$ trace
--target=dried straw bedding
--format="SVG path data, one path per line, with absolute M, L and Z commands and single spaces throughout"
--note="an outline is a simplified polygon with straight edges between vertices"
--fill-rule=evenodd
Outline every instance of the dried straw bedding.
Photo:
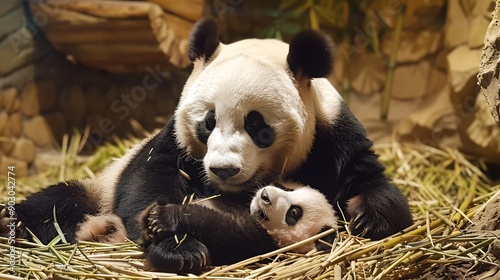
M 289 253 L 290 248 L 286 248 L 234 264 L 220 267 L 208 267 L 205 273 L 199 276 L 148 272 L 143 270 L 142 254 L 137 245 L 130 241 L 125 243 L 108 245 L 95 243 L 63 244 L 58 237 L 51 244 L 45 245 L 17 240 L 15 274 L 8 273 L 10 246 L 5 238 L 0 239 L 0 279 L 152 279 L 185 279 L 189 278 L 210 279 L 227 279 L 238 278 L 261 279 L 458 279 L 500 279 L 500 185 L 495 185 L 482 171 L 486 167 L 479 161 L 471 163 L 460 152 L 453 150 L 439 150 L 428 146 L 409 144 L 389 144 L 376 146 L 376 150 L 381 156 L 381 160 L 387 167 L 387 172 L 408 198 L 415 221 L 414 225 L 402 232 L 380 241 L 372 241 L 349 235 L 346 231 L 341 232 L 333 244 L 330 252 L 318 252 L 314 250 L 306 254 Z M 82 160 L 77 154 L 82 139 L 65 139 L 61 162 L 38 177 L 18 181 L 18 189 L 22 195 L 36 190 L 28 187 L 39 186 L 62 179 L 95 175 L 113 157 L 120 156 L 132 142 L 119 140 L 117 145 L 106 145 L 92 157 Z

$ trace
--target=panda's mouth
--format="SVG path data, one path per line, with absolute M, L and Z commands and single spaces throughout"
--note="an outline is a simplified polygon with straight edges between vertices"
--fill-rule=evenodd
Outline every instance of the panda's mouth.
M 263 184 L 261 180 L 259 180 L 259 171 L 256 171 L 251 177 L 244 181 L 239 183 L 237 182 L 231 182 L 231 180 L 225 180 L 221 181 L 220 179 L 216 178 L 214 180 L 221 190 L 231 192 L 238 192 L 246 190 L 254 190 L 258 188 L 258 186 Z

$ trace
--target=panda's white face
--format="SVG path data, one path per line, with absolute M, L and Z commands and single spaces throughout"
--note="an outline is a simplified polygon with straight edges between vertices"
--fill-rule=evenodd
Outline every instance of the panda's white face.
M 209 180 L 216 183 L 223 191 L 238 191 L 246 187 L 255 187 L 258 182 L 268 183 L 276 179 L 282 169 L 292 169 L 305 159 L 313 141 L 315 117 L 312 96 L 304 93 L 307 89 L 299 90 L 300 86 L 295 84 L 286 67 L 286 56 L 289 45 L 273 40 L 260 40 L 252 39 L 237 42 L 230 45 L 220 45 L 215 56 L 209 64 L 201 66 L 202 61 L 196 62 L 194 71 L 184 90 L 175 115 L 177 140 L 181 148 L 186 149 L 189 154 L 196 158 L 203 159 L 206 173 Z M 261 53 L 265 49 L 270 51 Z
M 286 246 L 300 241 L 319 233 L 323 227 L 333 228 L 337 228 L 337 219 L 333 208 L 323 194 L 318 191 L 307 186 L 289 182 L 282 185 L 278 184 L 267 186 L 258 190 L 251 203 L 250 210 L 252 214 L 281 246 Z M 308 251 L 311 247 L 306 247 Z

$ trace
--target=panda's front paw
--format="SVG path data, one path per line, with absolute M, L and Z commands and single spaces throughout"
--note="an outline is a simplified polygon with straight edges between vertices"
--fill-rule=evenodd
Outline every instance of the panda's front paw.
M 180 240 L 170 236 L 168 236 L 161 240 L 157 238 L 157 239 L 146 247 L 144 249 L 146 261 L 145 262 L 145 267 L 147 270 L 177 273 L 188 273 L 201 274 L 203 267 L 210 264 L 210 255 L 206 246 L 194 238 L 193 236 L 186 234 Z
M 0 203 L 0 237 L 17 238 L 27 238 L 27 231 L 25 226 L 23 222 L 17 219 L 17 215 L 15 211 L 15 206 L 8 206 Z
M 379 212 L 381 210 L 375 205 L 370 205 L 363 202 L 361 198 L 356 197 L 348 202 L 348 213 L 350 217 L 350 223 L 349 227 L 352 235 L 369 238 L 376 240 L 386 237 L 391 234 L 391 228 L 386 218 Z
M 178 231 L 179 217 L 179 205 L 171 204 L 160 204 L 155 202 L 143 212 L 141 220 L 143 231 L 142 237 L 144 241 L 154 241 L 157 239 L 163 240 L 166 236 L 174 236 Z

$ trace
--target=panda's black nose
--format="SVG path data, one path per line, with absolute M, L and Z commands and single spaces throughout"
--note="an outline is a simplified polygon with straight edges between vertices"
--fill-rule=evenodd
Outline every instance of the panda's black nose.
M 220 178 L 224 180 L 234 176 L 238 174 L 240 172 L 240 168 L 227 168 L 209 167 L 210 171 Z

